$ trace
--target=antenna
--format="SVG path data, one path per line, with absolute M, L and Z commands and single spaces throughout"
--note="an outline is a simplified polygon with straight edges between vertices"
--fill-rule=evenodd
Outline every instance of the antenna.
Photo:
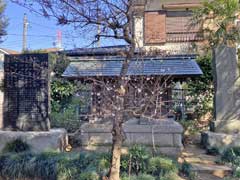
M 27 49 L 27 36 L 28 26 L 28 22 L 26 13 L 24 13 L 23 24 L 23 44 L 22 51 L 26 51 Z

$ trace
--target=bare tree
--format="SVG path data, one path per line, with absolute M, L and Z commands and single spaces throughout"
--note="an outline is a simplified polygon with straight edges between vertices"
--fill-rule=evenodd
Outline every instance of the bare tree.
M 135 54 L 135 38 L 131 28 L 133 15 L 132 6 L 132 0 L 52 0 L 10 0 L 48 18 L 56 18 L 59 25 L 72 25 L 78 29 L 83 29 L 87 33 L 90 29 L 94 29 L 93 37 L 94 36 L 92 43 L 97 43 L 100 39 L 105 38 L 124 40 L 127 45 L 128 43 L 128 48 L 120 53 L 122 57 L 124 57 L 123 65 L 119 76 L 115 79 L 88 79 L 93 83 L 97 84 L 102 88 L 101 95 L 113 109 L 113 125 L 112 134 L 113 138 L 112 151 L 112 160 L 109 175 L 110 180 L 120 180 L 120 162 L 122 145 L 124 140 L 123 124 L 125 120 L 124 114 L 128 111 L 138 116 L 142 116 L 144 115 L 150 118 L 154 116 L 157 117 L 161 108 L 161 103 L 156 107 L 156 102 L 159 98 L 169 85 L 170 77 L 166 78 L 146 77 L 139 77 L 131 78 L 127 75 L 130 63 Z M 130 95 L 128 89 L 131 88 L 135 89 L 134 93 L 146 98 L 140 98 L 130 107 L 128 97 L 135 97 Z M 153 113 L 147 113 L 154 105 L 155 107 Z

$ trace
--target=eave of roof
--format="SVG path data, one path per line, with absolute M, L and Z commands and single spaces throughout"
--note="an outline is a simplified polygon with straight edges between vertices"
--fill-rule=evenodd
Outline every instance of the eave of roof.
M 11 55 L 12 54 L 21 54 L 17 51 L 4 48 L 0 48 L 0 52 L 1 51 L 5 54 Z
M 119 55 L 121 51 L 125 51 L 129 46 L 125 45 L 121 45 L 117 46 L 110 46 L 94 48 L 78 48 L 71 50 L 66 50 L 62 52 L 68 56 L 110 56 Z
M 130 76 L 164 76 L 168 75 L 175 76 L 192 76 L 201 75 L 202 71 L 196 62 L 196 56 L 192 55 L 178 55 L 180 56 L 156 57 L 158 56 L 152 57 L 136 58 L 131 60 L 127 75 Z M 89 59 L 80 57 L 78 58 L 74 58 L 65 71 L 62 76 L 68 78 L 73 78 L 98 77 L 114 77 L 119 76 L 122 68 L 124 59 L 120 57 L 108 57 L 101 59 L 95 58 Z

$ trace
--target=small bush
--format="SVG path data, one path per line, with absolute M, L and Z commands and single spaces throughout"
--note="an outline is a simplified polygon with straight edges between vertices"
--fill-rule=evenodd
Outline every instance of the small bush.
M 92 171 L 93 172 L 84 172 L 80 174 L 79 179 L 80 180 L 99 180 L 100 177 L 99 176 L 96 172 Z
M 106 176 L 110 168 L 110 159 L 105 157 L 104 157 L 100 158 L 100 159 L 98 163 L 97 170 L 102 176 Z
M 236 167 L 234 170 L 234 177 L 239 178 L 240 178 L 240 167 Z
M 147 174 L 142 174 L 138 176 L 137 176 L 135 180 L 155 180 L 155 177 L 152 176 Z
M 215 156 L 220 154 L 220 150 L 216 147 L 211 147 L 213 148 L 208 148 L 206 153 L 209 155 L 214 155 Z
M 17 153 L 1 155 L 0 158 L 0 176 L 5 177 L 12 179 L 25 178 L 33 179 L 35 178 L 46 179 L 57 180 L 55 179 L 62 180 L 75 180 L 80 173 L 79 164 L 79 156 L 74 154 L 54 153 L 50 152 L 50 153 L 35 154 L 28 152 L 23 153 Z
M 179 180 L 179 177 L 176 173 L 172 172 L 174 173 L 169 173 L 159 178 L 159 180 Z
M 155 176 L 164 176 L 164 175 L 169 173 L 172 172 L 177 172 L 177 168 L 176 164 L 172 160 L 168 158 L 158 157 L 152 157 L 154 158 L 150 158 L 148 164 L 148 172 Z
M 137 145 L 133 146 L 133 147 L 129 149 L 130 166 L 132 170 L 132 172 L 135 172 L 137 174 L 141 172 L 144 173 L 145 170 L 146 172 L 147 166 L 147 159 L 149 159 L 149 154 L 143 146 L 138 146 Z
M 184 162 L 181 166 L 180 170 L 182 174 L 183 173 L 187 178 L 188 176 L 189 180 L 194 180 L 198 177 L 197 176 L 196 172 L 194 172 L 193 173 L 192 168 L 191 164 L 190 164 L 186 162 Z
M 148 159 L 149 159 L 151 155 L 150 154 L 143 146 L 135 145 L 129 149 L 129 154 L 127 155 L 123 155 L 121 159 L 121 168 L 122 172 L 130 173 L 127 171 L 129 171 L 133 174 L 139 175 L 137 174 L 141 173 L 145 173 L 147 169 L 147 165 Z
M 236 157 L 240 157 L 240 147 L 234 147 L 230 148 L 227 148 L 223 153 L 221 157 L 223 161 L 227 162 L 232 163 L 234 164 L 238 158 Z
M 131 177 L 125 176 L 120 179 L 122 180 L 155 180 L 156 178 L 150 175 L 146 174 L 141 174 L 137 176 L 129 176 Z
M 190 164 L 186 162 L 184 162 L 181 166 L 181 170 L 180 168 L 181 173 L 182 173 L 187 176 L 189 177 L 190 174 L 192 170 L 192 168 L 191 164 Z
M 40 154 L 36 154 L 29 152 L 15 153 L 8 153 L 0 155 L 0 176 L 4 179 L 34 179 L 67 180 L 100 180 L 101 177 L 106 177 L 110 167 L 111 154 L 100 153 L 102 154 L 92 153 L 67 153 L 49 152 L 45 152 Z M 158 157 L 154 157 L 149 159 L 150 155 L 141 148 L 134 147 L 134 151 L 130 151 L 128 156 L 126 162 L 130 162 L 133 164 L 127 164 L 126 166 L 131 168 L 132 172 L 126 171 L 127 172 L 121 171 L 122 176 L 122 180 L 155 180 L 155 178 L 159 180 L 160 176 L 166 175 L 172 172 L 177 172 L 177 168 L 173 160 L 168 158 Z M 128 177 L 128 174 L 133 174 L 133 176 Z
M 14 140 L 6 144 L 2 151 L 4 153 L 18 153 L 25 152 L 30 150 L 30 146 L 26 143 L 24 142 L 20 139 L 15 139 L 17 140 Z

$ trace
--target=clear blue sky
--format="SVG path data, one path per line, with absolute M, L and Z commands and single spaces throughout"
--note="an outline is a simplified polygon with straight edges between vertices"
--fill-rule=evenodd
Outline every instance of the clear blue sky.
M 64 49 L 72 49 L 75 47 L 87 47 L 90 43 L 91 38 L 86 35 L 81 35 L 75 30 L 71 27 L 67 26 L 68 27 L 58 26 L 56 25 L 56 21 L 53 19 L 47 19 L 41 16 L 31 12 L 29 10 L 19 6 L 6 0 L 7 6 L 5 14 L 9 19 L 9 25 L 7 29 L 8 35 L 3 38 L 4 42 L 0 46 L 0 47 L 14 50 L 21 51 L 22 49 L 22 43 L 23 21 L 23 17 L 26 12 L 29 23 L 27 41 L 27 45 L 28 49 L 40 49 L 54 47 L 54 42 L 56 42 L 56 38 L 57 30 L 62 30 L 62 45 Z M 119 43 L 114 41 L 102 41 L 102 46 L 111 45 L 116 45 Z

